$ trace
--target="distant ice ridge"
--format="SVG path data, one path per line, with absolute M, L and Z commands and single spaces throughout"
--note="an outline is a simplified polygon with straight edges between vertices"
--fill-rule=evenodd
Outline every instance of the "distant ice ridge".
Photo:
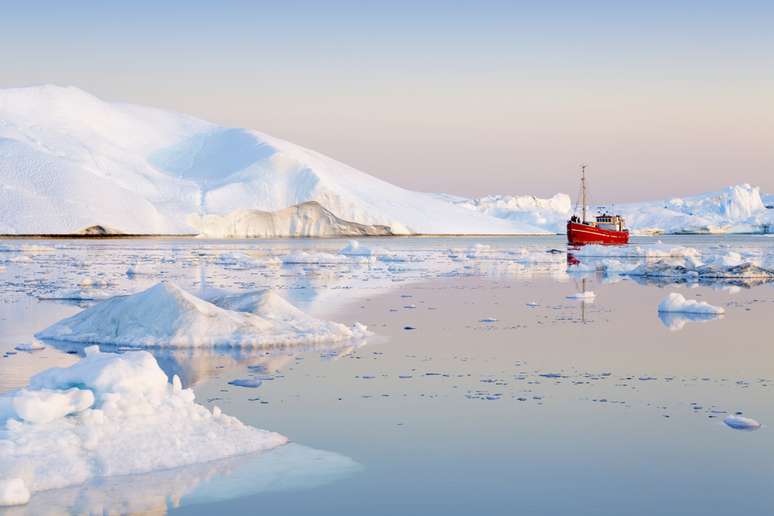
M 302 312 L 272 290 L 265 290 L 236 295 L 223 295 L 208 302 L 189 293 L 172 283 L 160 283 L 144 291 L 128 296 L 117 296 L 101 302 L 38 333 L 36 338 L 81 343 L 95 343 L 139 347 L 196 347 L 211 346 L 263 348 L 304 345 L 360 339 L 369 335 L 367 328 L 359 323 L 350 326 L 314 318 Z
M 759 188 L 748 184 L 741 184 L 725 188 L 721 191 L 667 200 L 617 204 L 613 206 L 590 206 L 591 214 L 606 208 L 623 216 L 629 229 L 635 234 L 643 235 L 685 233 L 774 233 L 774 206 L 773 196 L 762 195 Z M 573 206 L 570 197 L 564 194 L 558 194 L 549 199 L 541 199 L 530 196 L 491 195 L 477 199 L 454 199 L 458 204 L 499 218 L 524 222 L 559 233 L 564 233 L 567 220 L 572 213 Z
M 723 191 L 681 198 L 675 198 L 658 202 L 651 202 L 616 205 L 615 211 L 623 215 L 629 227 L 639 234 L 668 233 L 768 233 L 774 232 L 774 209 L 768 209 L 762 199 L 760 189 L 747 184 L 726 187 Z
M 491 195 L 475 199 L 456 199 L 456 203 L 472 210 L 496 217 L 543 228 L 554 233 L 564 233 L 566 229 L 566 223 L 572 213 L 573 206 L 571 198 L 567 194 L 559 193 L 550 198 L 546 199 L 528 195 L 515 196 L 509 195 Z
M 245 425 L 235 418 L 225 415 L 216 407 L 211 411 L 195 403 L 193 390 L 183 388 L 176 375 L 170 382 L 151 354 L 142 350 L 121 354 L 101 353 L 96 345 L 86 349 L 86 357 L 68 368 L 52 368 L 32 377 L 27 387 L 0 396 L 0 421 L 4 425 L 0 435 L 0 505 L 15 505 L 27 503 L 31 493 L 81 484 L 98 477 L 143 473 L 210 461 L 232 456 L 271 449 L 287 442 L 285 436 Z
M 243 210 L 274 212 L 314 200 L 337 219 L 366 226 L 388 226 L 393 233 L 538 234 L 547 232 L 543 228 L 477 213 L 431 194 L 407 190 L 381 180 L 318 153 L 256 131 L 222 127 L 189 116 L 145 107 L 103 101 L 75 87 L 44 86 L 0 90 L 0 213 L 0 233 L 73 233 L 96 224 L 127 233 L 193 233 L 201 230 L 214 236 L 277 235 L 277 231 L 308 229 L 311 237 L 320 227 L 340 224 L 318 209 L 317 220 L 303 220 L 305 213 L 255 214 Z

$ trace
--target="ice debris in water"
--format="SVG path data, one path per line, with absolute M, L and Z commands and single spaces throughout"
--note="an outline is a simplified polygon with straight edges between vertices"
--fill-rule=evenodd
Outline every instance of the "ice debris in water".
M 18 345 L 13 348 L 19 351 L 25 351 L 29 352 L 41 350 L 45 349 L 44 345 L 38 341 L 31 341 L 33 342 L 22 343 Z
M 96 345 L 85 349 L 86 356 L 70 367 L 49 369 L 32 377 L 27 387 L 0 395 L 0 424 L 4 425 L 0 437 L 0 503 L 7 505 L 26 503 L 30 493 L 81 484 L 97 477 L 143 473 L 214 460 L 241 454 L 266 450 L 287 443 L 283 435 L 243 425 L 238 419 L 222 414 L 216 406 L 212 412 L 196 403 L 193 390 L 183 389 L 177 375 L 170 382 L 152 355 L 144 351 L 133 351 L 123 354 L 101 353 Z
M 73 342 L 110 344 L 139 347 L 185 347 L 226 346 L 256 348 L 295 345 L 305 345 L 365 338 L 369 333 L 366 327 L 358 323 L 350 326 L 314 318 L 302 312 L 273 291 L 266 290 L 231 296 L 222 296 L 209 302 L 190 294 L 173 283 L 160 283 L 144 291 L 128 296 L 117 296 L 97 304 L 36 334 L 36 338 Z
M 761 424 L 757 421 L 751 418 L 745 417 L 739 414 L 730 415 L 725 418 L 724 423 L 731 428 L 739 430 L 756 430 L 760 428 Z
M 592 291 L 588 291 L 586 292 L 581 292 L 573 294 L 567 296 L 567 299 L 572 299 L 583 300 L 594 299 L 596 294 Z
M 659 312 L 693 313 L 700 314 L 722 314 L 726 311 L 721 307 L 713 306 L 706 302 L 686 299 L 682 294 L 672 292 L 660 302 L 658 309 Z
M 253 378 L 247 378 L 243 379 L 235 379 L 228 382 L 231 385 L 248 388 L 257 388 L 261 386 L 263 382 L 259 379 Z
M 29 502 L 30 497 L 30 493 L 24 482 L 21 478 L 13 478 L 9 479 L 0 479 L 0 506 L 8 506 L 23 505 Z

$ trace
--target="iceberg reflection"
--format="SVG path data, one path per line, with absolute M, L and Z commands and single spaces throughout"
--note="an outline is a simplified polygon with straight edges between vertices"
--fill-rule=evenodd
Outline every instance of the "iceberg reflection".
M 308 489 L 331 483 L 353 475 L 361 469 L 360 464 L 345 456 L 292 443 L 267 452 L 239 456 L 226 459 L 140 475 L 106 477 L 78 486 L 35 493 L 28 505 L 6 508 L 2 513 L 14 515 L 104 514 L 148 513 L 163 514 L 169 509 L 190 505 L 220 501 L 254 495 L 266 492 Z
M 680 331 L 689 322 L 705 322 L 720 319 L 724 316 L 721 314 L 684 313 L 684 312 L 658 312 L 659 319 L 663 326 L 667 328 L 671 331 Z

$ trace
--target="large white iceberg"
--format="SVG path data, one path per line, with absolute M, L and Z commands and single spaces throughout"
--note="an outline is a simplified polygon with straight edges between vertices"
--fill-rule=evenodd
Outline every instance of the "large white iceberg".
M 104 101 L 77 88 L 44 86 L 0 90 L 0 184 L 0 233 L 73 233 L 96 224 L 133 234 L 207 233 L 216 236 L 278 236 L 285 235 L 321 236 L 344 221 L 370 227 L 387 226 L 392 233 L 546 233 L 544 229 L 475 212 L 430 194 L 407 190 L 374 177 L 321 154 L 253 130 L 223 127 L 182 114 L 145 107 Z M 270 214 L 245 211 L 275 212 L 315 200 L 324 210 L 305 210 Z M 349 235 L 356 227 L 344 224 Z
M 102 353 L 95 345 L 86 349 L 86 357 L 69 367 L 48 369 L 32 377 L 27 388 L 0 395 L 0 502 L 7 504 L 26 503 L 24 494 L 81 484 L 95 478 L 157 471 L 270 449 L 286 443 L 287 439 L 279 434 L 250 427 L 214 408 L 212 412 L 194 401 L 194 391 L 183 388 L 177 376 L 170 382 L 151 354 L 144 351 L 134 351 L 123 354 Z
M 117 296 L 99 303 L 36 334 L 37 338 L 69 342 L 109 344 L 142 347 L 185 347 L 220 346 L 257 348 L 315 344 L 362 338 L 368 335 L 366 327 L 357 323 L 351 327 L 342 324 L 316 319 L 306 315 L 271 290 L 237 296 L 226 296 L 215 299 L 214 304 L 197 297 L 172 283 L 163 282 L 139 293 L 127 296 Z

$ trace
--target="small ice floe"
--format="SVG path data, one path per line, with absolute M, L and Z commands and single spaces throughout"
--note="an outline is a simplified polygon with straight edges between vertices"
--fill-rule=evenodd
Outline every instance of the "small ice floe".
M 0 479 L 0 506 L 11 506 L 24 505 L 28 503 L 30 499 L 30 493 L 24 482 L 21 478 L 12 478 L 8 479 Z
M 253 258 L 243 253 L 235 252 L 230 252 L 228 253 L 223 253 L 218 256 L 216 260 L 217 264 L 226 268 L 236 270 L 246 270 L 258 267 L 259 262 Z
M 585 292 L 580 292 L 566 296 L 568 299 L 579 300 L 593 300 L 595 297 L 595 293 L 592 291 L 587 291 Z
M 756 430 L 760 428 L 761 424 L 757 421 L 751 418 L 744 417 L 740 414 L 736 414 L 727 416 L 723 421 L 728 427 L 738 430 Z
M 350 256 L 369 257 L 376 256 L 378 253 L 374 250 L 361 244 L 358 240 L 350 240 L 346 246 L 339 251 L 339 254 L 346 256 Z
M 31 341 L 33 342 L 28 342 L 17 345 L 14 349 L 21 351 L 30 352 L 37 351 L 45 349 L 44 345 L 38 341 Z
M 39 491 L 78 485 L 99 477 L 142 474 L 157 470 L 166 470 L 274 448 L 288 442 L 285 436 L 245 425 L 235 418 L 222 414 L 217 406 L 211 411 L 195 402 L 194 391 L 183 388 L 177 375 L 170 381 L 151 354 L 144 351 L 133 351 L 121 354 L 103 353 L 94 345 L 85 349 L 85 357 L 70 367 L 49 369 L 31 377 L 28 387 L 0 395 L 0 423 L 4 429 L 0 449 L 0 503 L 8 505 L 25 503 Z
M 235 379 L 228 382 L 228 384 L 240 387 L 251 388 L 257 388 L 261 386 L 263 382 L 259 379 L 253 378 L 246 378 L 244 379 Z
M 686 299 L 682 294 L 672 292 L 660 302 L 658 309 L 659 312 L 687 313 L 700 314 L 709 314 L 718 315 L 726 312 L 722 307 L 713 306 L 706 302 Z
M 375 258 L 371 256 L 333 254 L 321 252 L 312 252 L 298 251 L 282 258 L 282 264 L 287 265 L 350 265 L 354 264 L 367 265 L 375 262 Z
M 195 296 L 172 283 L 160 283 L 144 291 L 128 296 L 117 296 L 99 303 L 36 334 L 36 338 L 72 342 L 109 344 L 139 347 L 189 347 L 220 346 L 260 348 L 295 345 L 306 345 L 362 339 L 370 334 L 365 326 L 358 323 L 350 326 L 314 318 L 304 313 L 271 290 L 258 291 L 234 296 L 221 296 L 209 302 Z
M 485 323 L 493 323 L 497 322 L 497 319 L 493 317 L 486 317 L 482 319 L 478 322 Z

